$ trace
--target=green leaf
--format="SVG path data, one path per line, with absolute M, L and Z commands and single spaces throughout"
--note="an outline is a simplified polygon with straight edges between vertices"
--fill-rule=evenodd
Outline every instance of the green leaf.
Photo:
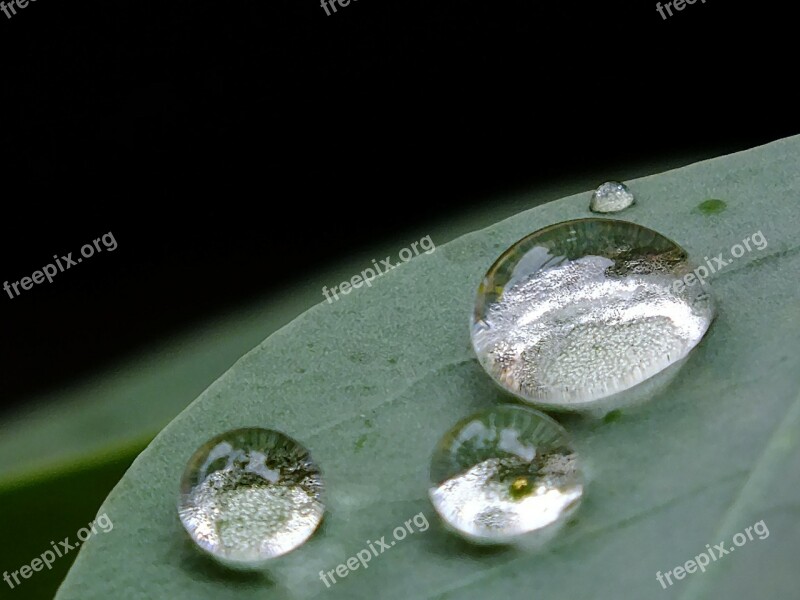
M 99 506 L 140 451 L 153 439 L 158 431 L 254 345 L 320 301 L 322 285 L 333 286 L 369 265 L 372 258 L 393 254 L 412 240 L 386 240 L 341 264 L 305 274 L 301 283 L 161 342 L 143 354 L 126 359 L 104 372 L 96 372 L 85 380 L 28 401 L 19 413 L 5 416 L 0 425 L 0 527 L 6 537 L 18 542 L 0 547 L 0 565 L 12 572 L 49 548 L 51 540 L 72 536 L 93 518 Z M 535 194 L 517 194 L 431 226 L 423 231 L 439 244 L 535 205 L 540 204 L 595 184 L 603 174 L 587 174 L 581 178 L 538 189 Z M 73 552 L 24 583 L 25 598 L 52 598 L 77 554 Z M 625 169 L 631 178 L 642 172 L 643 166 Z M 671 160 L 673 166 L 691 161 L 678 158 Z M 362 446 L 368 441 L 366 434 L 356 443 Z M 32 512 L 39 516 L 31 522 Z
M 605 421 L 575 415 L 558 418 L 573 434 L 589 475 L 585 500 L 573 523 L 542 552 L 476 549 L 442 530 L 427 499 L 429 454 L 441 435 L 463 416 L 507 399 L 477 364 L 469 344 L 468 319 L 479 280 L 498 254 L 523 235 L 555 222 L 588 216 L 588 192 L 541 206 L 439 247 L 334 303 L 314 307 L 243 357 L 156 437 L 115 488 L 101 508 L 113 520 L 114 530 L 89 539 L 59 592 L 58 599 L 111 598 L 377 598 L 665 598 L 655 575 L 673 568 L 762 520 L 771 532 L 765 540 L 754 539 L 700 573 L 688 574 L 665 593 L 683 598 L 789 598 L 795 593 L 800 497 L 800 302 L 797 295 L 800 260 L 797 240 L 800 138 L 795 138 L 629 183 L 639 203 L 617 216 L 654 229 L 681 243 L 696 260 L 715 256 L 761 230 L 769 247 L 747 253 L 720 271 L 712 280 L 720 311 L 714 326 L 673 382 L 648 403 L 627 409 Z M 308 543 L 256 575 L 233 574 L 198 556 L 188 542 L 176 515 L 177 485 L 185 463 L 197 446 L 220 431 L 243 425 L 276 428 L 303 442 L 323 469 L 328 489 L 326 522 Z M 432 526 L 408 537 L 328 589 L 318 577 L 382 536 L 391 539 L 393 530 L 422 511 Z M 707 198 L 724 199 L 726 210 L 710 216 L 697 208 Z

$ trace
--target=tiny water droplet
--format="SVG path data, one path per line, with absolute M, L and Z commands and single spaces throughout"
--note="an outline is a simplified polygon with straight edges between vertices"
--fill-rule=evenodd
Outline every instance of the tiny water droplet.
M 505 405 L 483 411 L 459 422 L 439 443 L 432 458 L 431 477 L 433 484 L 429 494 L 435 509 L 449 527 L 471 541 L 481 543 L 506 543 L 514 541 L 524 534 L 538 531 L 543 539 L 549 537 L 579 505 L 583 492 L 583 478 L 576 453 L 566 432 L 557 422 L 540 412 L 526 407 Z
M 637 385 L 683 359 L 703 337 L 715 315 L 708 284 L 676 285 L 692 268 L 683 249 L 659 233 L 626 221 L 592 218 L 559 223 L 536 232 L 514 244 L 490 268 L 479 289 L 471 330 L 473 347 L 484 369 L 505 389 L 530 403 L 554 408 L 594 410 L 597 402 Z
M 224 564 L 236 567 L 256 567 L 303 544 L 317 528 L 325 510 L 321 498 L 323 484 L 320 471 L 304 447 L 291 438 L 279 432 L 260 428 L 244 428 L 227 432 L 213 438 L 200 447 L 189 460 L 181 482 L 178 510 L 181 521 L 192 539 L 200 548 Z
M 613 181 L 602 183 L 594 192 L 590 202 L 590 210 L 594 212 L 603 213 L 609 213 L 622 211 L 635 203 L 635 197 L 625 184 Z

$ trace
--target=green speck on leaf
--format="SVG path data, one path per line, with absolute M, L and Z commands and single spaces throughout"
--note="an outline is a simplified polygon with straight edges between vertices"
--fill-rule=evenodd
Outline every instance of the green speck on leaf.
M 727 205 L 723 200 L 715 199 L 709 199 L 702 202 L 697 206 L 700 212 L 707 215 L 714 214 L 718 214 L 722 212 L 726 209 Z
M 349 355 L 349 359 L 356 363 L 363 363 L 367 361 L 368 357 L 366 353 L 359 351 Z
M 368 435 L 364 434 L 363 434 L 356 440 L 355 445 L 355 449 L 358 450 L 362 449 L 367 440 Z
M 605 415 L 603 419 L 604 423 L 610 423 L 618 421 L 622 415 L 622 411 L 618 409 L 612 411 Z

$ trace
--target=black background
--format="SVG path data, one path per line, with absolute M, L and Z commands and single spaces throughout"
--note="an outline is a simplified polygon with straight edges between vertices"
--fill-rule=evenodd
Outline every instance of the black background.
M 664 22 L 650 0 L 623 3 L 355 0 L 329 17 L 315 0 L 216 2 L 204 0 L 165 2 L 36 0 L 10 20 L 0 13 L 2 87 L 2 244 L 0 279 L 14 281 L 111 230 L 120 247 L 12 300 L 0 295 L 3 399 L 7 405 L 107 364 L 164 336 L 304 276 L 374 242 L 499 198 L 518 187 L 690 152 L 727 153 L 798 133 L 794 17 L 777 2 L 738 4 L 720 0 L 698 1 Z

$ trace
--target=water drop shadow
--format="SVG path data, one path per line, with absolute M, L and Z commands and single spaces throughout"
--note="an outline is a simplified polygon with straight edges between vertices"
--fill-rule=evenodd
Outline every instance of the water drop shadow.
M 573 515 L 566 519 L 547 526 L 537 531 L 530 532 L 505 543 L 478 543 L 469 541 L 449 529 L 441 522 L 432 525 L 433 535 L 427 536 L 427 549 L 433 553 L 448 557 L 459 556 L 477 560 L 494 559 L 510 559 L 522 554 L 537 554 L 552 551 L 556 539 L 575 529 L 577 518 Z
M 658 397 L 665 395 L 676 381 L 676 377 L 686 364 L 694 352 L 693 350 L 684 358 L 674 363 L 655 375 L 628 389 L 584 405 L 562 406 L 555 407 L 547 406 L 533 406 L 547 413 L 565 427 L 577 426 L 587 421 L 596 421 L 598 425 L 609 424 L 619 421 L 626 410 L 638 407 L 646 404 Z
M 213 583 L 229 583 L 234 582 L 266 589 L 272 588 L 277 591 L 278 584 L 266 568 L 252 569 L 238 569 L 226 566 L 214 560 L 197 549 L 190 540 L 184 539 L 176 552 L 180 555 L 179 562 L 180 567 L 189 574 L 192 578 Z
M 429 534 L 425 537 L 428 547 L 433 553 L 445 556 L 464 556 L 476 559 L 506 555 L 515 553 L 516 549 L 513 545 L 503 544 L 481 544 L 467 541 L 454 532 L 445 527 L 439 520 L 431 523 Z

